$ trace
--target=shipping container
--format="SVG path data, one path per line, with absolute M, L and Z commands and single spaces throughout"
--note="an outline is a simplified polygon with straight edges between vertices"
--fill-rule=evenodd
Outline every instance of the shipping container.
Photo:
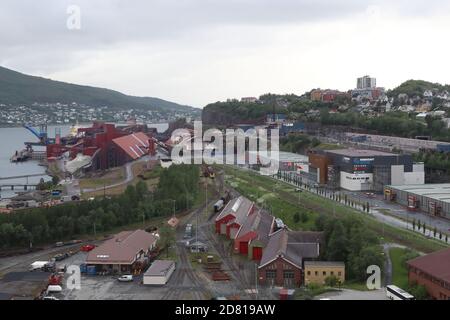
M 96 275 L 96 266 L 87 266 L 87 275 Z

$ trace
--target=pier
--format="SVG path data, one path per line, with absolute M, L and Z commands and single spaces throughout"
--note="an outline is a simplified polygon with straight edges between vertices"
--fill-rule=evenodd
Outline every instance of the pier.
M 31 177 L 41 177 L 49 175 L 46 173 L 41 173 L 39 174 L 22 175 L 18 176 L 2 177 L 0 177 L 0 181 L 3 180 L 11 180 L 25 178 L 27 179 Z
M 18 183 L 20 184 L 0 184 L 0 191 L 6 190 L 10 190 L 14 191 L 16 189 L 20 189 L 26 191 L 30 189 L 36 189 L 37 185 L 35 184 L 22 184 Z

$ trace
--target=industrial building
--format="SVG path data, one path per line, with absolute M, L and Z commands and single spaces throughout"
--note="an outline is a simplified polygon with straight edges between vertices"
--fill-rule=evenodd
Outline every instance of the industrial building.
M 450 219 L 450 183 L 445 184 L 433 184 L 411 185 L 389 185 L 384 188 L 384 196 L 386 200 L 393 201 L 405 206 L 410 210 L 421 210 L 431 215 Z
M 59 158 L 65 154 L 69 154 L 69 160 L 67 164 L 71 172 L 75 172 L 80 169 L 87 170 L 102 170 L 114 167 L 120 166 L 130 161 L 135 160 L 147 154 L 154 154 L 156 149 L 155 146 L 155 141 L 152 137 L 152 130 L 143 125 L 133 125 L 122 127 L 117 127 L 113 124 L 100 122 L 94 122 L 92 126 L 87 128 L 79 128 L 77 135 L 70 140 L 70 143 L 64 143 L 62 139 L 56 139 L 54 143 L 46 145 L 46 151 L 48 162 Z
M 155 260 L 151 265 L 145 273 L 143 277 L 143 285 L 165 285 L 169 281 L 171 276 L 175 270 L 176 266 L 176 262 L 169 260 Z
M 297 287 L 302 285 L 302 277 L 303 263 L 305 259 L 315 259 L 319 257 L 320 253 L 320 247 L 323 242 L 323 233 L 319 232 L 299 232 L 289 231 L 285 228 L 277 231 L 271 235 L 267 246 L 264 250 L 260 264 L 258 268 L 258 276 L 260 285 L 291 287 Z
M 222 211 L 218 216 L 215 221 L 215 225 L 216 233 L 224 235 L 231 239 L 235 239 L 238 232 L 241 227 L 246 220 L 248 216 L 252 213 L 255 208 L 254 202 L 253 202 L 246 198 L 241 196 L 230 201 L 228 203 Z
M 130 273 L 141 270 L 142 266 L 146 264 L 153 251 L 156 249 L 157 237 L 154 235 L 142 230 L 137 230 L 133 231 L 127 231 L 121 232 L 94 249 L 90 251 L 85 262 L 89 266 L 95 266 L 96 272 L 121 273 Z
M 309 157 L 304 155 L 288 152 L 279 151 L 277 152 L 268 152 L 268 155 L 261 152 L 253 151 L 248 151 L 248 157 L 253 157 L 257 158 L 258 165 L 263 166 L 270 166 L 270 163 L 275 163 L 273 162 L 278 161 L 279 169 L 281 171 L 290 171 L 294 172 L 301 171 L 308 171 Z
M 362 148 L 373 147 L 379 148 L 383 150 L 389 150 L 396 149 L 405 151 L 416 152 L 422 149 L 431 150 L 441 152 L 450 152 L 450 143 L 439 141 L 415 139 L 390 136 L 368 134 L 364 134 L 349 132 L 345 132 L 345 139 L 349 142 L 356 144 L 362 147 Z
M 428 293 L 433 299 L 442 300 L 450 300 L 450 249 L 445 249 L 440 251 L 439 251 L 407 261 L 408 269 L 408 276 L 410 284 L 424 285 Z
M 261 285 L 291 287 L 297 287 L 302 285 L 304 280 L 303 262 L 316 259 L 320 256 L 320 249 L 325 240 L 322 232 L 314 232 L 292 231 L 280 220 L 265 212 L 261 209 L 257 209 L 253 202 L 241 196 L 230 201 L 216 218 L 216 233 L 224 235 L 234 241 L 234 252 L 247 256 L 249 260 L 259 261 L 258 272 L 258 280 Z M 331 266 L 325 261 L 322 265 L 318 263 L 317 267 L 327 268 L 329 274 L 336 272 L 336 276 L 343 282 L 345 278 L 345 266 L 343 271 L 341 265 L 336 263 Z
M 312 283 L 321 285 L 325 284 L 327 278 L 332 276 L 336 277 L 342 285 L 345 281 L 345 262 L 321 261 L 304 261 L 304 277 L 305 285 L 308 285 Z
M 239 230 L 234 241 L 234 252 L 247 255 L 249 259 L 257 261 L 261 260 L 263 250 L 267 244 L 269 238 L 274 226 L 274 217 L 260 210 L 259 211 L 249 216 Z
M 309 179 L 321 185 L 326 185 L 331 188 L 340 188 L 353 191 L 377 191 L 382 192 L 385 185 L 394 184 L 424 184 L 425 180 L 425 172 L 423 163 L 415 164 L 411 155 L 389 153 L 372 150 L 350 149 L 340 149 L 338 150 L 322 150 L 314 151 L 309 154 Z

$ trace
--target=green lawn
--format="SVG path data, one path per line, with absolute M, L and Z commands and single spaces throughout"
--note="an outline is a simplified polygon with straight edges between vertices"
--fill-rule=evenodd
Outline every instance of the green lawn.
M 392 248 L 389 250 L 389 254 L 392 264 L 393 273 L 392 278 L 392 283 L 398 287 L 406 289 L 408 286 L 408 273 L 403 256 L 408 253 L 408 249 L 398 248 Z

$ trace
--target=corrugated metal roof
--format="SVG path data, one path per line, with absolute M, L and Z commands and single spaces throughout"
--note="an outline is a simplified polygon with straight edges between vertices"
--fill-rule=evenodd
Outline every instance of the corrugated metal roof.
M 239 223 L 237 224 L 242 225 L 250 210 L 253 205 L 252 201 L 242 196 L 234 199 L 229 201 L 229 202 L 222 211 L 216 219 L 217 221 L 230 214 L 232 214 L 235 218 L 234 222 Z
M 139 133 L 134 133 L 129 135 L 114 139 L 112 141 L 134 160 L 138 159 L 147 154 L 147 152 L 149 145 L 148 141 L 149 137 L 145 134 L 141 132 L 137 132 Z
M 137 254 L 142 250 L 146 251 L 158 240 L 154 235 L 142 230 L 136 230 L 134 231 L 125 231 L 118 234 L 111 239 L 106 241 L 100 246 L 89 252 L 86 261 L 87 264 L 129 264 L 133 262 Z
M 386 186 L 390 188 L 399 190 L 421 196 L 427 197 L 431 199 L 438 200 L 444 202 L 450 203 L 450 183 L 446 183 L 442 184 L 432 184 L 410 185 L 398 185 Z
M 176 262 L 169 260 L 155 260 L 145 273 L 144 276 L 166 276 L 169 271 L 173 266 Z
M 279 257 L 281 257 L 301 268 L 303 258 L 317 258 L 319 255 L 319 247 L 323 240 L 323 232 L 313 232 L 289 231 L 285 229 L 281 229 L 270 236 L 268 244 L 264 250 L 260 265 L 261 268 Z

